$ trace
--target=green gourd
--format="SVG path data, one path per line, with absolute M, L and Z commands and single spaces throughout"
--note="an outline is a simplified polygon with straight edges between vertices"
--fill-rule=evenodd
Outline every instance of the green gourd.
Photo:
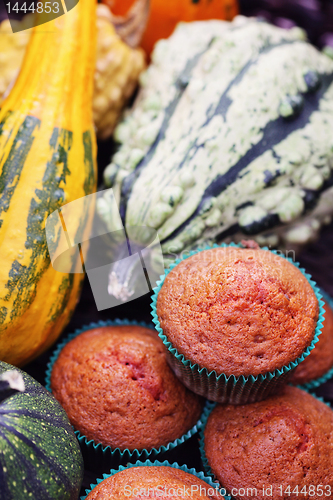
M 178 255 L 199 246 L 233 240 L 239 241 L 248 235 L 260 244 L 276 247 L 289 247 L 311 241 L 333 213 L 333 61 L 307 42 L 304 32 L 298 28 L 284 30 L 252 18 L 238 16 L 232 23 L 213 21 L 180 24 L 171 37 L 158 43 L 152 57 L 152 64 L 141 77 L 141 88 L 136 100 L 116 130 L 115 138 L 121 145 L 104 173 L 105 185 L 113 188 L 125 227 L 148 226 L 156 230 L 162 244 L 165 266 Z M 111 232 L 117 219 L 106 199 L 99 200 L 98 211 Z M 127 279 L 122 274 L 118 269 L 118 281 Z M 144 236 L 140 244 L 145 245 Z
M 29 375 L 3 362 L 0 362 L 0 500 L 77 500 L 82 482 L 84 469 L 83 460 L 78 442 L 65 411 L 51 394 Z

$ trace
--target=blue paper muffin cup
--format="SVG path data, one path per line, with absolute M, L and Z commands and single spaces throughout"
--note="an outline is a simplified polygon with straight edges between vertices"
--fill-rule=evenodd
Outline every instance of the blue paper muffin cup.
M 81 497 L 80 500 L 85 500 L 91 491 L 97 486 L 104 480 L 115 475 L 116 474 L 121 471 L 129 468 L 136 467 L 166 466 L 181 470 L 190 474 L 203 481 L 207 484 L 207 490 L 208 494 L 211 487 L 215 492 L 219 492 L 223 496 L 225 497 L 225 500 L 230 500 L 230 497 L 223 495 L 224 491 L 220 487 L 218 482 L 212 480 L 211 477 L 206 476 L 202 471 L 198 472 L 193 468 L 189 468 L 184 465 L 178 465 L 178 463 L 171 463 L 167 461 L 162 462 L 158 461 L 151 462 L 149 459 L 144 462 L 138 461 L 134 464 L 128 464 L 128 467 L 121 466 L 117 469 L 112 469 L 109 474 L 103 474 L 102 478 L 97 480 L 96 484 L 91 484 L 89 489 L 86 490 L 86 495 Z
M 239 376 L 220 374 L 193 363 L 177 350 L 168 339 L 161 328 L 156 309 L 157 298 L 166 277 L 180 262 L 200 252 L 214 248 L 222 248 L 229 247 L 244 248 L 241 244 L 226 244 L 209 246 L 190 252 L 186 257 L 176 260 L 167 270 L 155 287 L 151 305 L 153 322 L 160 337 L 168 350 L 168 361 L 176 376 L 192 391 L 205 397 L 209 400 L 222 403 L 239 404 L 244 404 L 262 400 L 277 389 L 281 384 L 287 382 L 291 372 L 309 355 L 317 342 L 323 325 L 324 317 L 323 301 L 319 289 L 309 275 L 297 263 L 275 251 L 265 247 L 261 249 L 269 251 L 287 260 L 298 268 L 307 279 L 311 286 L 318 300 L 319 306 L 319 315 L 313 340 L 300 357 L 279 369 L 255 376 Z
M 209 402 L 205 408 L 202 416 L 203 424 L 199 432 L 200 436 L 199 448 L 200 450 L 201 459 L 205 472 L 214 482 L 218 482 L 217 478 L 216 478 L 211 469 L 207 458 L 205 452 L 204 434 L 207 422 L 210 415 L 214 408 L 216 407 L 217 403 L 213 402 Z M 332 406 L 322 398 L 311 392 L 307 391 L 303 388 L 303 389 L 316 399 L 321 402 L 322 402 L 332 409 Z M 237 411 L 236 407 L 234 411 Z
M 109 446 L 104 446 L 100 443 L 88 438 L 78 430 L 74 429 L 74 431 L 80 444 L 85 461 L 86 467 L 88 463 L 90 470 L 99 470 L 103 468 L 117 467 L 121 464 L 126 464 L 141 459 L 154 458 L 156 457 L 165 459 L 174 457 L 172 451 L 176 449 L 181 453 L 185 443 L 189 441 L 200 429 L 202 425 L 201 416 L 195 425 L 180 437 L 169 443 L 153 449 L 131 450 L 127 449 L 123 450 Z M 77 336 L 86 331 L 91 329 L 108 326 L 120 326 L 125 325 L 142 326 L 150 329 L 155 332 L 154 325 L 141 322 L 115 319 L 117 320 L 101 321 L 87 325 L 68 335 L 66 339 L 59 343 L 53 353 L 47 366 L 45 385 L 46 389 L 51 393 L 51 375 L 54 364 L 64 346 Z
M 325 383 L 332 378 L 333 378 L 333 365 L 327 372 L 320 377 L 314 379 L 305 384 L 299 385 L 298 387 L 309 391 L 313 390 L 317 388 L 321 385 Z M 327 303 L 333 310 L 333 300 L 327 293 L 322 290 L 320 290 L 323 297 L 325 303 Z

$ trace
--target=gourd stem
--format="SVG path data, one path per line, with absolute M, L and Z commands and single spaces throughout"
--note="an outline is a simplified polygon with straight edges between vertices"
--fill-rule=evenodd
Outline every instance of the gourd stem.
M 110 19 L 121 39 L 131 47 L 134 48 L 138 47 L 140 43 L 148 22 L 150 11 L 150 0 L 137 0 L 133 5 L 125 16 L 114 16 L 110 11 Z M 112 12 L 112 5 L 111 10 Z
M 0 404 L 6 399 L 10 397 L 17 392 L 25 392 L 25 386 L 23 378 L 21 374 L 16 370 L 11 370 L 0 375 Z

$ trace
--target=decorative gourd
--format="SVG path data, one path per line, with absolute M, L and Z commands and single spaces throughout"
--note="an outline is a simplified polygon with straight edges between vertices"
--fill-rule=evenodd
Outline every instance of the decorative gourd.
M 35 28 L 25 56 L 22 69 L 10 94 L 1 106 L 0 117 L 0 242 L 1 255 L 0 278 L 0 359 L 15 365 L 22 365 L 46 350 L 57 338 L 68 322 L 78 300 L 84 274 L 66 274 L 55 271 L 51 265 L 45 235 L 45 223 L 47 216 L 63 205 L 94 192 L 96 187 L 96 148 L 91 109 L 94 67 L 96 19 L 95 0 L 80 0 L 77 6 L 61 17 Z M 78 235 L 77 241 L 84 240 L 90 230 L 92 214 L 87 214 L 84 209 L 79 218 L 71 221 L 71 231 Z M 78 257 L 73 263 L 73 269 L 81 271 L 81 263 Z
M 187 22 L 199 20 L 217 19 L 230 20 L 239 13 L 238 0 L 171 0 L 167 1 L 163 0 L 150 0 L 150 14 L 147 26 L 144 33 L 141 45 L 149 55 L 150 54 L 156 42 L 162 38 L 168 38 L 174 30 L 178 22 Z M 119 15 L 125 15 L 132 6 L 135 5 L 135 0 L 103 0 L 110 8 L 113 13 Z
M 125 42 L 121 40 L 112 23 L 112 16 L 108 8 L 100 3 L 97 7 L 97 40 L 96 63 L 94 82 L 93 107 L 93 115 L 98 137 L 104 139 L 111 136 L 124 106 L 135 90 L 140 73 L 145 69 L 145 56 L 142 49 L 132 49 Z M 27 15 L 20 23 L 23 30 L 12 34 L 8 19 L 0 23 L 1 50 L 0 61 L 0 100 L 19 71 L 32 30 L 26 29 L 31 23 L 34 15 Z
M 167 266 L 179 253 L 210 243 L 242 239 L 249 234 L 260 244 L 287 246 L 310 241 L 333 212 L 333 61 L 305 41 L 303 31 L 298 28 L 287 31 L 255 20 L 239 17 L 231 23 L 216 21 L 181 24 L 169 40 L 158 43 L 153 54 L 153 63 L 141 79 L 142 87 L 133 107 L 116 130 L 115 136 L 121 145 L 105 172 L 105 184 L 114 188 L 123 221 L 127 227 L 148 226 L 157 230 Z M 98 209 L 111 232 L 114 228 L 115 217 L 105 197 Z M 146 243 L 142 232 L 142 247 Z M 126 281 L 128 274 L 120 280 Z
M 134 49 L 125 43 L 116 32 L 112 22 L 112 16 L 108 8 L 104 5 L 97 5 L 97 57 L 94 82 L 93 113 L 94 121 L 97 128 L 97 136 L 101 139 L 105 139 L 111 136 L 118 122 L 124 107 L 132 95 L 138 84 L 139 75 L 146 68 L 145 55 L 143 49 Z
M 65 411 L 52 395 L 35 380 L 27 374 L 5 363 L 0 361 L 0 500 L 26 500 L 30 498 L 34 500 L 77 500 L 82 482 L 84 469 L 83 460 L 78 442 Z

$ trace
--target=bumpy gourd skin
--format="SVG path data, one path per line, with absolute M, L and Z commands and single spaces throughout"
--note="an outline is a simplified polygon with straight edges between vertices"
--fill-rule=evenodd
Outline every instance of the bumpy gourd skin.
M 25 391 L 16 393 L 0 402 L 0 472 L 1 483 L 0 494 L 0 500 L 25 500 L 29 499 L 38 500 L 77 500 L 83 478 L 84 467 L 82 455 L 75 435 L 68 419 L 63 409 L 51 394 L 29 375 L 20 371 L 23 377 L 25 385 Z M 0 374 L 13 370 L 13 366 L 0 362 Z
M 287 31 L 256 20 L 238 17 L 231 23 L 212 21 L 180 24 L 170 39 L 160 41 L 154 50 L 151 67 L 141 77 L 141 89 L 132 109 L 116 130 L 115 136 L 121 145 L 105 172 L 105 182 L 113 187 L 118 198 L 122 217 L 127 226 L 146 225 L 157 229 L 165 257 L 169 257 L 207 242 L 241 238 L 243 234 L 260 235 L 255 237 L 260 244 L 287 245 L 307 242 L 316 235 L 321 225 L 333 211 L 332 196 L 332 147 L 331 132 L 333 125 L 333 61 L 306 42 L 304 33 L 299 27 Z M 105 204 L 100 212 L 112 230 L 115 217 Z
M 303 498 L 305 500 L 322 497 L 318 488 L 321 484 L 326 498 L 332 499 L 333 479 L 333 413 L 330 408 L 307 393 L 297 388 L 287 386 L 281 393 L 261 402 L 236 407 L 231 405 L 218 405 L 210 415 L 204 432 L 205 446 L 205 453 L 213 473 L 219 482 L 230 493 L 234 487 L 240 494 L 233 495 L 237 500 L 254 498 L 275 500 Z M 272 494 L 263 492 L 268 486 L 272 486 Z M 299 495 L 292 491 L 298 486 Z M 290 485 L 290 494 L 284 493 Z M 314 487 L 309 495 L 309 486 Z
M 96 9 L 94 0 L 81 0 L 78 5 L 65 15 L 45 24 L 36 27 L 30 41 L 20 74 L 10 94 L 2 105 L 0 116 L 0 239 L 1 257 L 0 280 L 0 359 L 20 366 L 45 350 L 54 342 L 68 322 L 78 300 L 83 277 L 80 258 L 73 254 L 71 271 L 75 274 L 57 272 L 51 265 L 45 234 L 45 223 L 48 215 L 65 204 L 94 192 L 96 185 L 96 147 L 91 108 L 93 83 L 96 30 Z M 70 220 L 66 222 L 68 234 L 76 236 L 76 241 L 87 240 L 93 214 L 92 207 L 85 203 L 79 214 L 74 211 Z M 54 247 L 64 238 L 56 229 L 54 233 Z
M 105 139 L 111 136 L 121 116 L 124 106 L 133 93 L 137 86 L 140 73 L 146 68 L 145 55 L 142 49 L 134 49 L 130 47 L 123 41 L 117 33 L 112 23 L 112 17 L 106 6 L 98 4 L 97 9 L 97 56 L 94 82 L 93 111 L 94 122 L 97 128 L 97 136 L 101 139 Z

